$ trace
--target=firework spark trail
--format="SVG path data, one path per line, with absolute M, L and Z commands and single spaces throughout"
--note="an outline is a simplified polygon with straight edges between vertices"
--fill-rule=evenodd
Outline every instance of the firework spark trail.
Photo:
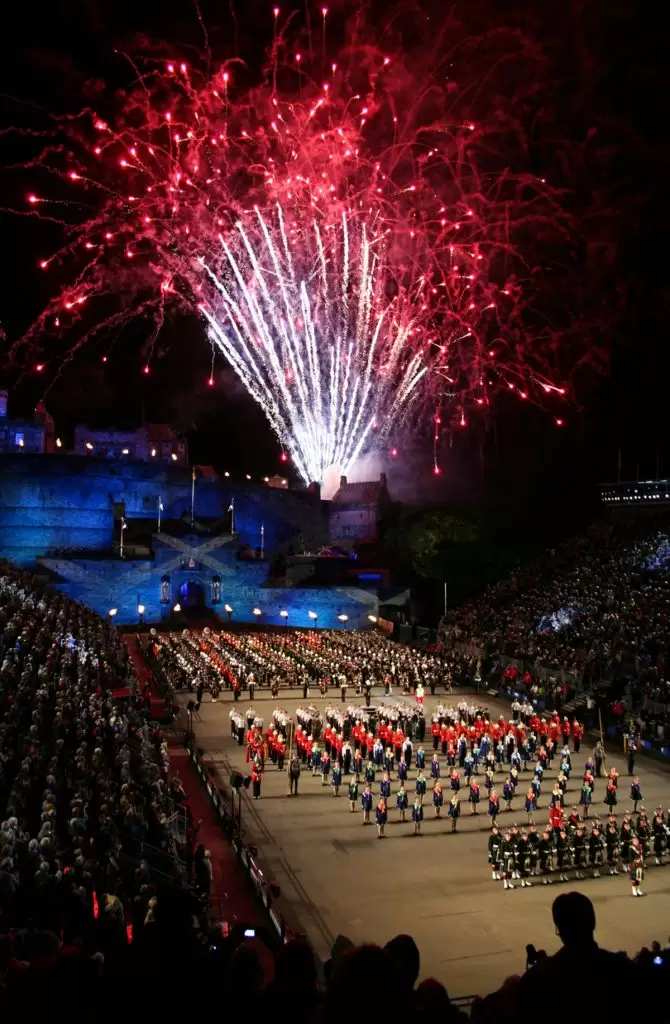
M 266 85 L 236 99 L 228 66 L 210 78 L 174 61 L 150 62 L 113 122 L 89 111 L 46 128 L 43 150 L 25 163 L 31 174 L 44 169 L 45 195 L 28 194 L 28 213 L 51 221 L 54 209 L 69 209 L 63 248 L 39 263 L 59 276 L 73 263 L 73 273 L 11 354 L 18 359 L 26 343 L 40 350 L 40 364 L 67 363 L 87 342 L 137 315 L 153 317 L 142 367 L 148 373 L 154 344 L 169 312 L 199 312 L 209 338 L 262 409 L 303 481 L 321 480 L 332 465 L 346 473 L 361 454 L 387 440 L 428 409 L 440 408 L 450 426 L 463 425 L 465 407 L 488 407 L 498 389 L 532 401 L 565 393 L 553 375 L 551 346 L 523 323 L 523 309 L 530 308 L 525 260 L 515 258 L 514 227 L 557 218 L 558 200 L 539 179 L 534 195 L 528 172 L 519 173 L 517 186 L 506 165 L 499 175 L 480 176 L 476 162 L 477 126 L 451 113 L 447 92 L 417 87 L 415 103 L 406 104 L 407 77 L 391 75 L 395 60 L 367 46 L 334 64 L 330 82 L 309 86 L 302 63 L 299 94 L 279 90 L 276 63 Z M 122 312 L 98 312 L 100 302 L 118 294 Z M 278 61 L 285 41 L 275 34 L 272 59 Z M 431 104 L 423 123 L 419 114 L 425 97 Z M 407 123 L 398 122 L 397 111 L 408 108 Z M 49 196 L 55 173 L 61 192 Z M 53 144 L 60 130 L 65 143 Z

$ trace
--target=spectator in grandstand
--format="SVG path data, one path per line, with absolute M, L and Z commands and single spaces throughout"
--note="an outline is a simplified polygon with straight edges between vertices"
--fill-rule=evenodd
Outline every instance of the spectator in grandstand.
M 439 633 L 448 646 L 457 641 L 483 648 L 495 663 L 503 655 L 517 660 L 524 669 L 537 673 L 550 667 L 567 672 L 575 682 L 590 686 L 601 680 L 643 677 L 646 683 L 663 678 L 667 657 L 667 629 L 670 582 L 663 569 L 668 559 L 667 531 L 659 530 L 657 520 L 596 526 L 583 537 L 566 542 L 543 559 L 490 588 L 482 598 L 450 613 L 443 620 Z M 530 679 L 531 688 L 542 679 Z

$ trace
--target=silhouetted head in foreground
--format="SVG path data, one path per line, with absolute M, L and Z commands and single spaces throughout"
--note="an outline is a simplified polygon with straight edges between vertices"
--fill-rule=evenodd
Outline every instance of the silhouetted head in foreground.
M 559 895 L 555 900 L 552 907 L 552 917 L 558 933 L 565 946 L 583 945 L 594 941 L 593 935 L 596 924 L 594 908 L 591 900 L 580 892 L 574 891 Z
M 402 980 L 410 991 L 414 988 L 418 978 L 420 967 L 420 956 L 418 948 L 413 938 L 405 934 L 399 934 L 388 942 L 384 948 L 391 956 L 396 964 L 402 976 Z

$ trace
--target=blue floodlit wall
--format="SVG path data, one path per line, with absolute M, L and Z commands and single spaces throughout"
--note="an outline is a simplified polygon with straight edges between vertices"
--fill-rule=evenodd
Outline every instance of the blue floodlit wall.
M 117 481 L 86 460 L 77 460 L 62 456 L 42 456 L 27 454 L 3 455 L 0 459 L 0 553 L 18 564 L 31 565 L 37 556 L 59 548 L 86 549 L 94 550 L 111 548 L 113 537 L 113 504 Z
M 171 615 L 174 603 L 189 604 L 188 589 L 201 588 L 202 603 L 226 619 L 224 604 L 232 605 L 234 622 L 261 622 L 265 624 L 344 628 L 337 616 L 347 614 L 346 628 L 364 628 L 369 626 L 368 616 L 379 611 L 376 594 L 357 588 L 273 588 L 265 586 L 268 575 L 268 563 L 246 563 L 235 560 L 235 540 L 225 536 L 205 538 L 193 535 L 179 538 L 162 535 L 153 537 L 154 560 L 121 561 L 117 559 L 57 558 L 42 558 L 39 562 L 58 576 L 57 586 L 70 597 L 83 602 L 105 617 L 111 607 L 117 609 L 116 621 L 120 624 L 135 624 L 138 620 L 138 604 L 145 605 L 144 620 L 153 623 Z M 264 613 L 259 621 L 253 614 L 255 606 Z M 279 615 L 281 609 L 290 612 L 287 622 Z M 309 615 L 310 610 L 318 615 L 316 623 Z M 191 563 L 196 564 L 194 569 L 185 568 Z
M 156 520 L 159 495 L 164 506 L 163 519 L 180 518 L 191 506 L 191 472 L 185 467 L 128 462 L 54 454 L 41 456 L 26 453 L 0 456 L 0 555 L 22 565 L 32 565 L 39 556 L 56 556 L 65 551 L 103 551 L 111 548 L 114 540 L 114 504 L 124 502 L 128 519 Z M 302 544 L 311 550 L 327 542 L 327 523 L 320 500 L 317 496 L 224 480 L 196 480 L 195 516 L 205 518 L 222 517 L 234 499 L 237 541 L 259 547 L 261 524 L 265 531 L 265 549 L 268 553 L 287 548 L 291 544 Z

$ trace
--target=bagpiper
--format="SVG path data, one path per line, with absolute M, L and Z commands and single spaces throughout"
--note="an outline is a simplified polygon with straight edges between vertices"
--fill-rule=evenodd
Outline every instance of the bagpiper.
M 553 865 L 553 845 L 550 832 L 546 829 L 540 840 L 539 847 L 539 860 L 540 872 L 543 877 L 543 884 L 552 884 L 553 880 L 551 877 L 551 873 Z
M 492 873 L 492 881 L 500 880 L 500 862 L 502 837 L 497 826 L 493 826 L 491 834 L 488 841 L 488 860 Z
M 619 853 L 619 835 L 615 824 L 609 823 L 605 833 L 605 841 L 607 861 L 609 869 L 610 875 L 614 875 L 618 874 L 617 866 Z
M 642 856 L 638 855 L 632 862 L 630 868 L 630 878 L 632 886 L 632 897 L 640 897 L 646 895 L 641 889 L 641 883 L 643 879 L 644 869 L 644 864 Z
M 505 890 L 515 888 L 512 881 L 515 868 L 515 845 L 512 840 L 509 830 L 507 830 L 502 841 L 500 851 L 500 860 L 502 868 L 502 876 Z
M 599 829 L 594 825 L 588 841 L 589 855 L 589 861 L 592 867 L 593 878 L 601 877 L 599 869 L 603 861 L 603 840 Z
M 580 824 L 576 830 L 573 839 L 573 852 L 574 864 L 576 868 L 576 878 L 581 879 L 585 878 L 583 872 L 586 867 L 587 852 L 586 849 L 586 837 L 583 829 Z

